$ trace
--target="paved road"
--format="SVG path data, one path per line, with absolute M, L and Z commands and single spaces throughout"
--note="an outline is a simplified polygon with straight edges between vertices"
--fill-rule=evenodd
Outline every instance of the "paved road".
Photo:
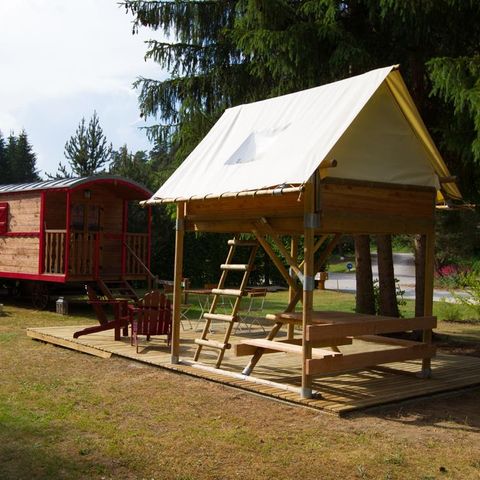
M 415 299 L 415 270 L 413 254 L 405 253 L 396 253 L 393 255 L 394 263 L 394 270 L 395 276 L 399 281 L 400 288 L 405 291 L 404 298 L 411 299 Z M 354 273 L 329 273 L 329 280 L 325 282 L 326 289 L 352 292 L 356 292 L 356 282 Z M 435 289 L 434 294 L 434 300 L 438 301 L 444 298 L 448 301 L 454 301 L 448 290 Z M 377 258 L 376 254 L 372 254 L 372 270 L 374 279 L 378 277 L 378 271 Z

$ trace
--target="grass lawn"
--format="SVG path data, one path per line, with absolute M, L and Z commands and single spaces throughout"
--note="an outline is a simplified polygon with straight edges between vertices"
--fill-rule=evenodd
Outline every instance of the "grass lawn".
M 229 388 L 116 358 L 106 360 L 33 341 L 25 336 L 25 327 L 94 323 L 88 308 L 77 307 L 74 316 L 61 317 L 52 312 L 42 312 L 6 304 L 4 317 L 0 317 L 0 479 L 174 479 L 295 479 L 300 478 L 335 479 L 480 479 L 480 429 L 479 388 L 451 396 L 412 402 L 353 415 L 345 419 L 279 403 Z M 324 308 L 351 310 L 354 300 L 352 295 L 332 292 L 318 292 L 315 301 Z M 440 331 L 467 341 L 480 339 L 480 326 L 468 324 L 448 324 L 440 322 Z M 280 311 L 286 293 L 269 294 L 269 311 Z

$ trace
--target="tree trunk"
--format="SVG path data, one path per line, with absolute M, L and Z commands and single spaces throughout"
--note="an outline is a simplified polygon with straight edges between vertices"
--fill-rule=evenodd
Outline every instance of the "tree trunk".
M 425 266 L 426 244 L 426 235 L 415 235 L 414 240 L 415 273 L 415 316 L 420 317 L 424 316 L 425 294 Z M 423 331 L 421 330 L 413 331 L 412 339 L 416 341 L 422 341 Z
M 265 251 L 264 254 L 264 286 L 267 287 L 270 285 L 270 259 L 267 253 Z
M 375 303 L 371 263 L 370 244 L 370 240 L 368 235 L 358 235 L 354 237 L 355 249 L 356 281 L 356 312 L 366 314 L 375 314 Z
M 426 237 L 423 235 L 416 235 L 414 239 L 415 251 L 415 316 L 423 316 L 424 314 L 425 281 L 425 263 L 426 241 Z
M 377 235 L 377 248 L 379 279 L 379 314 L 384 316 L 399 317 L 399 312 L 396 295 L 396 289 L 394 271 L 391 235 Z

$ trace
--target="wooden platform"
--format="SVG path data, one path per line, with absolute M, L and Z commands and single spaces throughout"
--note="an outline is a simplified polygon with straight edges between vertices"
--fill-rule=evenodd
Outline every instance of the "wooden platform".
M 314 382 L 314 390 L 320 392 L 320 397 L 313 399 L 302 399 L 295 390 L 300 386 L 301 369 L 298 356 L 287 352 L 275 353 L 263 356 L 253 374 L 259 381 L 280 383 L 289 387 L 290 391 L 270 385 L 252 382 L 242 378 L 241 371 L 248 361 L 248 357 L 235 357 L 228 350 L 221 371 L 211 368 L 216 359 L 216 352 L 205 350 L 202 356 L 203 367 L 186 364 L 170 365 L 170 353 L 163 338 L 153 339 L 137 354 L 127 338 L 114 342 L 112 331 L 98 333 L 73 339 L 73 333 L 84 327 L 80 326 L 62 327 L 27 328 L 27 333 L 31 338 L 105 358 L 115 355 L 220 383 L 277 399 L 333 413 L 342 414 L 361 409 L 473 386 L 480 385 L 480 358 L 440 354 L 432 360 L 433 379 L 417 379 L 414 374 L 420 371 L 421 361 L 398 362 L 387 366 L 407 372 L 403 374 L 373 369 L 317 378 Z M 194 341 L 201 333 L 190 330 L 181 331 L 181 359 L 187 362 L 192 359 L 195 346 Z M 354 341 L 352 345 L 343 346 L 342 350 L 354 351 L 378 348 L 378 344 Z M 262 333 L 253 333 L 232 337 L 232 343 L 240 342 L 246 338 L 260 338 Z M 221 339 L 220 334 L 211 337 Z

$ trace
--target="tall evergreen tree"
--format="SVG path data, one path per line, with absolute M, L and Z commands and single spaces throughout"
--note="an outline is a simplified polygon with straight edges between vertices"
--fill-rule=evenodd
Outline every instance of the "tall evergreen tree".
M 5 140 L 1 131 L 0 132 L 0 184 L 5 184 L 9 183 L 10 179 L 10 172 L 8 160 L 7 156 L 7 152 Z
M 480 103 L 476 100 L 478 73 L 475 68 L 480 42 L 480 2 L 473 0 L 441 0 L 420 2 L 416 0 L 184 0 L 168 1 L 127 0 L 122 3 L 135 17 L 134 30 L 144 27 L 162 31 L 171 41 L 150 40 L 146 56 L 170 72 L 170 77 L 163 81 L 141 78 L 136 83 L 142 115 L 157 118 L 161 123 L 149 130 L 152 137 L 170 140 L 175 152 L 175 165 L 181 162 L 201 139 L 226 107 L 315 86 L 390 64 L 401 63 L 402 72 L 426 123 L 442 150 L 448 166 L 460 175 L 460 187 L 469 198 L 475 198 L 479 190 L 480 174 L 471 174 L 476 145 L 474 141 L 480 114 Z M 450 120 L 456 111 L 456 126 Z
M 7 177 L 6 183 L 16 183 L 16 176 L 13 170 L 14 159 L 16 155 L 17 138 L 15 137 L 14 132 L 10 132 L 10 133 L 7 139 L 6 148 Z
M 152 172 L 149 163 L 149 159 L 145 151 L 137 151 L 135 154 L 129 151 L 127 145 L 125 144 L 117 151 L 112 151 L 112 160 L 109 166 L 109 172 L 118 175 L 134 180 L 146 186 L 150 186 L 154 183 L 152 180 Z
M 14 176 L 14 181 L 20 183 L 37 181 L 40 179 L 36 168 L 36 156 L 28 139 L 27 133 L 23 130 L 16 139 L 13 156 L 9 158 L 10 163 L 11 175 Z
M 95 110 L 87 126 L 84 116 L 81 120 L 74 135 L 65 143 L 65 156 L 68 161 L 71 170 L 74 176 L 85 177 L 104 172 L 107 165 L 111 159 L 113 150 L 112 145 L 107 143 L 107 140 L 100 125 L 99 118 Z M 62 178 L 71 176 L 66 167 L 60 162 L 56 175 L 52 175 L 46 174 L 51 178 Z
M 176 160 L 180 163 L 204 135 L 226 107 L 318 85 L 387 64 L 401 63 L 402 72 L 426 122 L 436 139 L 453 148 L 444 151 L 447 163 L 456 171 L 459 155 L 471 145 L 473 125 L 472 119 L 478 123 L 480 108 L 475 100 L 475 81 L 464 82 L 469 76 L 478 80 L 477 62 L 480 42 L 480 2 L 472 0 L 441 0 L 420 2 L 416 0 L 270 0 L 168 1 L 125 0 L 124 6 L 135 15 L 135 29 L 146 27 L 163 31 L 172 41 L 150 40 L 146 56 L 170 72 L 170 78 L 163 81 L 141 78 L 136 83 L 140 93 L 140 108 L 143 115 L 157 117 L 161 123 L 150 130 L 151 135 L 171 138 L 177 147 Z M 464 102 L 476 113 L 469 113 L 470 132 L 458 127 L 452 133 L 450 124 L 453 108 L 445 108 L 445 101 L 452 101 L 457 108 Z M 454 59 L 453 63 L 435 61 L 444 57 Z M 471 60 L 462 64 L 462 56 L 466 56 Z M 471 183 L 471 175 L 460 183 Z M 471 156 L 465 159 L 470 166 Z M 431 97 L 432 90 L 439 97 Z

